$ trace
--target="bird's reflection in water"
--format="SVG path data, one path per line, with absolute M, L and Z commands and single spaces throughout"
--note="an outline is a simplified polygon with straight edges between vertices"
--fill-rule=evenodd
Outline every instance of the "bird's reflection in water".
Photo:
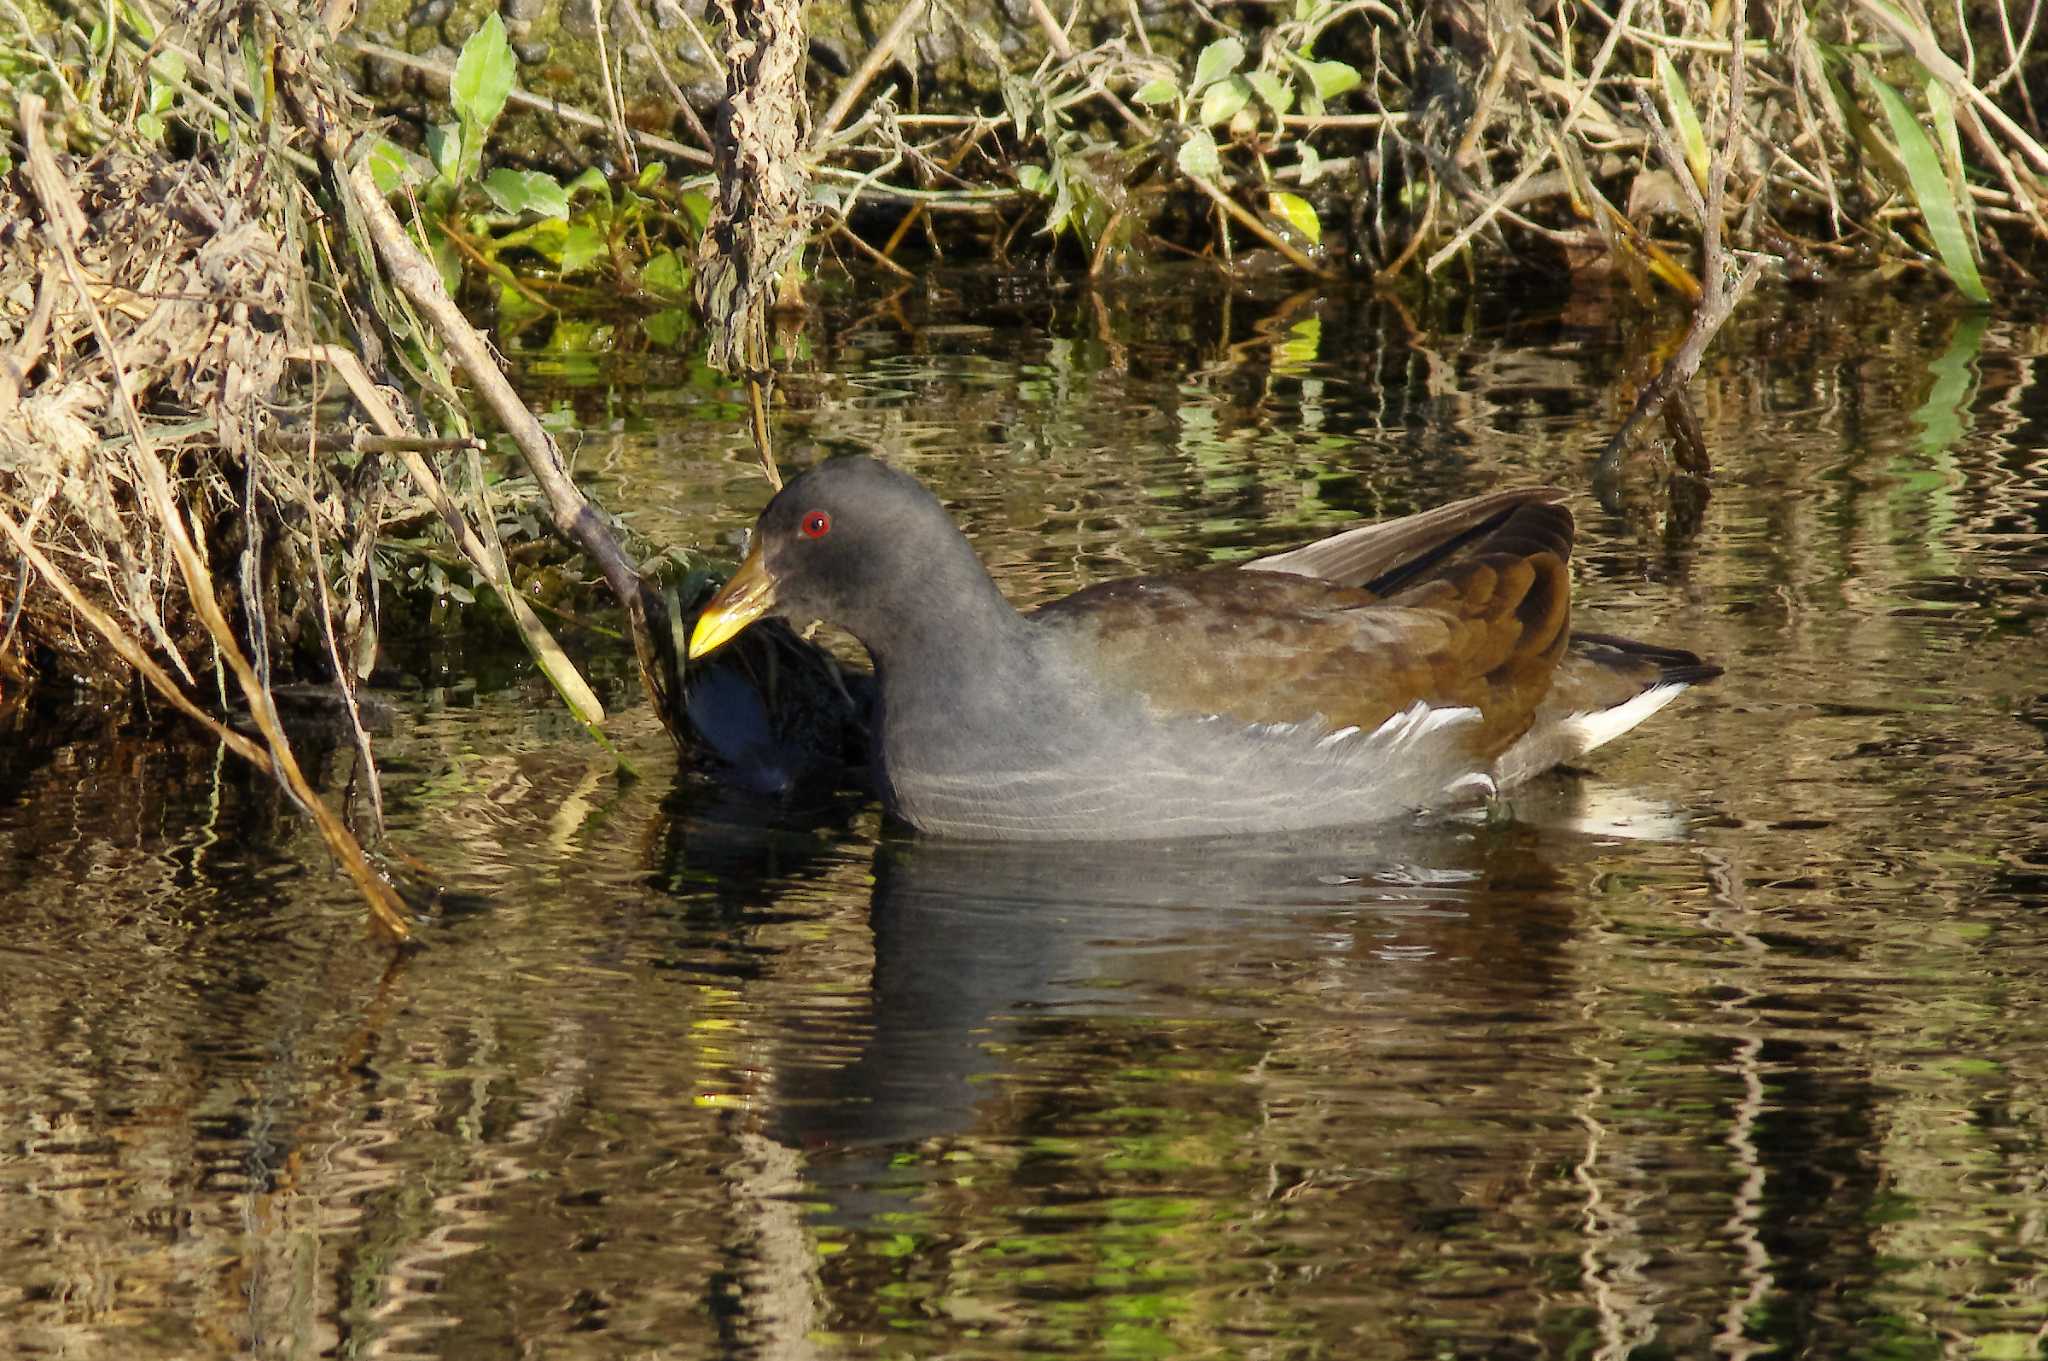
M 1666 837 L 1682 831 L 1682 818 L 1647 804 L 1613 810 L 1613 790 L 1561 777 L 1529 788 L 1509 821 L 1458 820 L 1259 840 L 1026 846 L 886 838 L 875 853 L 869 922 L 873 955 L 868 991 L 816 1015 L 783 1015 L 764 1038 L 773 1057 L 759 1133 L 805 1155 L 808 1181 L 843 1223 L 882 1210 L 869 1193 L 897 1199 L 914 1172 L 891 1172 L 895 1153 L 928 1140 L 972 1131 L 1002 1137 L 1001 1118 L 987 1109 L 1016 1048 L 1112 1017 L 1128 1022 L 1232 1019 L 1423 1023 L 1446 1012 L 1510 1014 L 1540 1003 L 1573 920 L 1577 866 L 1617 836 Z M 743 897 L 766 891 L 748 910 L 774 912 L 772 895 L 812 876 L 805 857 L 827 861 L 849 849 L 837 830 L 767 829 L 736 807 L 689 833 L 694 872 Z

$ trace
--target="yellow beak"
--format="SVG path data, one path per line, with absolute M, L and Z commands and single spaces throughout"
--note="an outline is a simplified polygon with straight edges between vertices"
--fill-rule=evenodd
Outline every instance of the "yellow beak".
M 775 603 L 775 582 L 763 563 L 758 535 L 740 567 L 703 609 L 691 633 L 687 650 L 689 659 L 697 659 L 721 646 L 772 609 Z

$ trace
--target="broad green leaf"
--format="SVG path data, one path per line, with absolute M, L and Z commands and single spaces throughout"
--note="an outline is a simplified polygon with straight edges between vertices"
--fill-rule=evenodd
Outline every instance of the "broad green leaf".
M 1019 168 L 1017 172 L 1020 187 L 1030 193 L 1044 195 L 1050 191 L 1051 183 L 1051 175 L 1045 168 L 1034 164 L 1028 164 Z
M 415 160 L 402 149 L 387 139 L 379 138 L 373 145 L 366 158 L 374 181 L 379 191 L 387 196 L 420 178 Z
M 1176 163 L 1181 171 L 1193 178 L 1213 181 L 1221 175 L 1220 159 L 1215 141 L 1206 130 L 1195 130 L 1190 135 L 1177 152 Z
M 1172 102 L 1180 96 L 1178 86 L 1171 80 L 1162 77 L 1153 80 L 1144 85 L 1134 94 L 1133 98 L 1139 105 L 1154 106 Z
M 1277 116 L 1284 116 L 1292 106 L 1295 97 L 1293 87 L 1271 73 L 1261 70 L 1250 74 L 1246 79 L 1262 100 Z
M 679 205 L 697 231 L 701 233 L 708 224 L 711 208 L 711 200 L 708 194 L 698 189 L 683 193 L 679 198 Z
M 607 254 L 606 237 L 597 227 L 579 222 L 570 224 L 564 240 L 559 261 L 559 268 L 564 276 L 579 272 Z
M 1321 159 L 1319 154 L 1311 144 L 1304 140 L 1298 144 L 1298 162 L 1300 170 L 1300 182 L 1303 187 L 1312 185 L 1321 173 Z
M 530 212 L 543 217 L 566 218 L 570 209 L 566 193 L 552 177 L 540 171 L 519 171 L 497 167 L 484 178 L 481 186 L 499 211 L 516 216 Z
M 641 329 L 651 343 L 665 348 L 678 348 L 690 334 L 692 325 L 690 313 L 686 309 L 669 308 L 642 318 L 640 323 Z
M 463 45 L 450 88 L 451 103 L 465 126 L 480 133 L 488 129 L 501 112 L 513 86 L 517 65 L 502 21 L 494 9 Z
M 1907 171 L 1910 190 L 1943 265 L 1960 292 L 1972 302 L 1983 303 L 1990 301 L 1975 265 L 1972 237 L 1964 230 L 1955 190 L 1942 166 L 1938 151 L 1900 95 L 1866 66 L 1864 73 L 1878 98 L 1897 144 L 1898 157 Z
M 652 291 L 680 297 L 688 295 L 692 275 L 691 266 L 673 251 L 664 250 L 650 258 L 641 270 L 641 284 Z
M 1320 219 L 1314 207 L 1305 199 L 1292 193 L 1274 192 L 1269 197 L 1269 210 L 1314 245 L 1320 245 L 1321 233 Z
M 1211 83 L 1235 72 L 1243 61 L 1245 50 L 1243 44 L 1234 37 L 1225 37 L 1206 46 L 1198 57 L 1194 76 L 1189 86 L 1189 94 L 1198 93 Z
M 1252 86 L 1242 77 L 1232 76 L 1210 86 L 1203 98 L 1199 118 L 1202 125 L 1211 126 L 1227 122 L 1236 116 L 1247 104 L 1252 96 Z
M 1357 87 L 1363 82 L 1357 69 L 1341 61 L 1307 61 L 1304 65 L 1309 74 L 1318 98 L 1325 101 L 1332 99 Z
M 1683 78 L 1664 51 L 1660 48 L 1655 55 L 1656 68 L 1663 85 L 1667 103 L 1685 158 L 1697 184 L 1704 188 L 1709 176 L 1709 158 L 1701 126 Z
M 428 128 L 424 137 L 427 153 L 438 175 L 452 183 L 458 178 L 463 138 L 459 124 L 436 124 Z
M 589 192 L 599 195 L 609 202 L 611 197 L 609 182 L 601 170 L 593 166 L 580 173 L 565 186 L 565 192 L 572 198 L 581 193 Z

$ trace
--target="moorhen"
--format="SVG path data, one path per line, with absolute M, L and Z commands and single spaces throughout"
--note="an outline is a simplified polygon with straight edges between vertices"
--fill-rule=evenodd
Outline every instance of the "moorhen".
M 1375 820 L 1483 800 L 1619 736 L 1718 669 L 1688 652 L 1571 630 L 1569 567 L 1574 522 L 1555 488 L 1508 490 L 1340 534 L 1235 567 L 1106 581 L 1022 615 L 1007 602 L 937 499 L 913 479 L 864 456 L 826 460 L 792 481 L 763 510 L 743 565 L 703 610 L 688 641 L 689 656 L 701 658 L 762 616 L 825 620 L 849 630 L 872 654 L 880 693 L 871 727 L 874 776 L 889 811 L 925 833 L 998 840 L 1154 838 L 1295 830 Z

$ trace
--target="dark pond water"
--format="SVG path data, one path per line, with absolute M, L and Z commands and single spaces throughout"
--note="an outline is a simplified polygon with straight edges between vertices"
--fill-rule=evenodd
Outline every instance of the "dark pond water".
M 797 448 L 873 447 L 939 486 L 1015 597 L 1036 600 L 1112 574 L 1240 557 L 1350 520 L 1538 479 L 1578 492 L 1581 620 L 1709 653 L 1729 672 L 1565 780 L 1516 800 L 1516 817 L 1214 849 L 976 850 L 886 835 L 872 806 L 765 809 L 680 773 L 616 659 L 601 665 L 644 780 L 622 781 L 528 674 L 493 682 L 452 649 L 398 705 L 382 748 L 394 842 L 455 890 L 419 954 L 392 965 L 364 943 L 360 907 L 277 796 L 182 729 L 43 719 L 0 753 L 0 1354 L 73 1357 L 2040 1357 L 2048 1321 L 2048 420 L 2043 326 L 1879 297 L 1760 297 L 1728 332 L 1695 390 L 1718 472 L 1704 507 L 1676 514 L 1647 463 L 1595 496 L 1591 459 L 1677 323 L 1611 303 L 1429 317 L 1361 295 L 1311 298 L 1186 275 L 1094 295 L 1054 280 L 961 277 L 895 296 L 845 289 L 814 314 L 783 434 Z M 731 543 L 763 498 L 727 390 L 686 369 L 532 354 L 529 391 L 581 430 L 580 469 L 668 543 Z M 337 798 L 350 763 L 322 762 Z

